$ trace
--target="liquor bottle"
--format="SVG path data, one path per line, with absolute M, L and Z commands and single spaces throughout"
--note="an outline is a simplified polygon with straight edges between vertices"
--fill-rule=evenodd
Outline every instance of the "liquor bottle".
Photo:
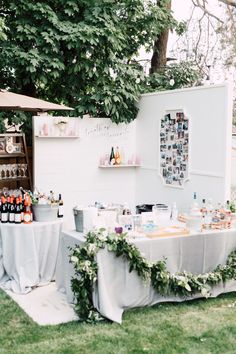
M 59 194 L 59 201 L 58 214 L 58 218 L 62 218 L 64 216 L 64 212 L 63 208 L 64 210 L 63 201 L 61 197 L 61 194 Z
M 9 223 L 14 223 L 15 221 L 15 210 L 14 199 L 12 195 L 10 198 L 9 211 L 8 209 L 9 215 Z
M 119 149 L 119 147 L 116 147 L 115 158 L 115 165 L 120 165 L 121 163 L 121 159 Z
M 8 221 L 8 207 L 6 199 L 3 195 L 1 199 L 2 200 L 1 209 L 1 222 L 3 223 L 7 223 Z
M 21 208 L 19 198 L 16 198 L 15 209 L 14 220 L 15 224 L 20 224 L 22 220 L 21 217 Z
M 112 146 L 111 151 L 110 158 L 109 159 L 110 165 L 114 165 L 115 163 L 115 158 L 114 149 Z

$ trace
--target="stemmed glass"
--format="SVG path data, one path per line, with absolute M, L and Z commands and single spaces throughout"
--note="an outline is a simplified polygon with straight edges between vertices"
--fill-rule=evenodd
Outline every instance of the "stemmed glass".
M 23 173 L 22 177 L 24 178 L 28 176 L 26 176 L 27 164 L 21 164 L 21 169 Z
M 2 179 L 7 179 L 7 175 L 8 165 L 7 164 L 3 164 L 2 167 L 2 173 L 3 171 Z
M 12 167 L 13 176 L 11 177 L 16 178 L 17 178 L 18 164 L 13 164 Z

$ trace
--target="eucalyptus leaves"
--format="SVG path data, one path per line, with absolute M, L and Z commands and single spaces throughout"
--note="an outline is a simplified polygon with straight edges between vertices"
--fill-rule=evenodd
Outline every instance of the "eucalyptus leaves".
M 184 272 L 172 274 L 167 270 L 165 259 L 154 263 L 151 263 L 142 256 L 138 248 L 126 238 L 126 234 L 117 235 L 116 233 L 108 234 L 104 228 L 96 231 L 92 231 L 87 234 L 85 242 L 82 247 L 75 247 L 71 252 L 70 262 L 74 264 L 75 276 L 72 280 L 72 288 L 77 302 L 75 308 L 79 316 L 80 320 L 91 322 L 102 319 L 98 311 L 93 307 L 92 294 L 97 278 L 98 266 L 96 260 L 96 255 L 99 250 L 106 247 L 109 251 L 114 252 L 117 257 L 123 257 L 129 264 L 129 269 L 131 273 L 134 269 L 143 280 L 151 279 L 151 283 L 154 289 L 161 295 L 176 295 L 186 297 L 192 296 L 197 293 L 201 293 L 203 297 L 208 297 L 212 286 L 228 280 L 236 279 L 236 251 L 231 252 L 227 259 L 226 266 L 218 265 L 214 271 L 204 274 L 194 275 L 190 273 Z

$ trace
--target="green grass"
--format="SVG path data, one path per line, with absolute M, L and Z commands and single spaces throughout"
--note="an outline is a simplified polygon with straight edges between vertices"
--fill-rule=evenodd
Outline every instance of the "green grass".
M 205 354 L 212 353 L 236 353 L 236 293 L 226 294 L 216 299 L 198 300 L 179 304 L 171 303 L 160 304 L 150 308 L 136 309 L 125 312 L 122 325 L 104 321 L 94 325 L 75 322 L 54 326 L 40 326 L 34 323 L 4 292 L 0 290 L 0 353 L 31 353 L 43 354 L 51 353 L 102 354 L 113 353 L 117 354 L 146 353 L 161 354 L 188 353 L 192 354 L 199 353 Z

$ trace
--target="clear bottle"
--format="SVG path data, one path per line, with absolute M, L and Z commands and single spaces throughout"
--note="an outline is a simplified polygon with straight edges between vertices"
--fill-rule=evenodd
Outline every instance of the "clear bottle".
M 171 211 L 170 218 L 172 221 L 176 221 L 178 218 L 178 211 L 176 202 L 173 202 L 171 206 Z

